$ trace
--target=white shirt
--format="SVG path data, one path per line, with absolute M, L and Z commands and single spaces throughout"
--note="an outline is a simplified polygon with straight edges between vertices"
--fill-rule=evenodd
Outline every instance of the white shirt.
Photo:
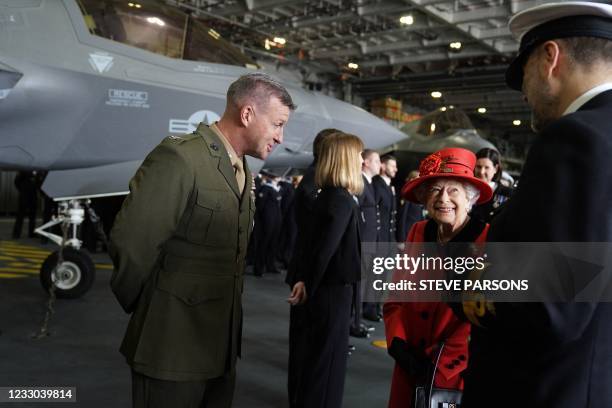
M 382 179 L 385 181 L 388 186 L 391 185 L 391 179 L 388 177 L 384 175 L 381 175 Z
M 601 93 L 612 89 L 612 82 L 606 82 L 591 89 L 584 93 L 571 103 L 565 111 L 563 115 L 574 113 L 589 101 Z
M 368 183 L 370 183 L 371 185 L 372 181 L 372 177 L 367 174 L 364 172 L 362 172 L 363 176 L 367 179 Z

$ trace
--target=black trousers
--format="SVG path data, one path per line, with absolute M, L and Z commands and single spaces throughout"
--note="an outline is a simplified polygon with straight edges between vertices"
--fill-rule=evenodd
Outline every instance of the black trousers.
M 359 329 L 361 325 L 362 305 L 361 286 L 361 281 L 353 283 L 353 298 L 351 312 L 351 327 L 356 330 L 360 330 Z
M 316 293 L 307 301 L 306 308 L 307 313 L 305 330 L 307 339 L 302 377 L 297 392 L 297 406 L 305 408 L 340 408 L 342 404 L 344 386 L 347 363 L 347 353 L 353 285 L 346 285 L 324 286 L 318 288 Z
M 304 364 L 305 353 L 307 349 L 307 338 L 305 329 L 306 319 L 306 306 L 302 305 L 298 305 L 290 307 L 289 340 L 288 385 L 289 408 L 294 408 L 300 406 L 297 402 L 297 392 L 301 379 L 302 372 Z
M 274 220 L 262 225 L 254 235 L 256 250 L 254 262 L 254 275 L 261 275 L 265 272 L 272 273 L 276 272 L 275 261 L 276 257 L 278 236 L 280 228 L 278 221 Z
M 374 290 L 373 283 L 376 279 L 384 279 L 384 275 L 378 276 L 373 274 L 372 269 L 373 261 L 375 254 L 371 253 L 362 253 L 362 271 L 365 271 L 365 276 L 361 276 L 364 281 L 363 290 L 363 297 L 362 312 L 364 316 L 375 317 L 380 313 L 381 309 L 380 293 Z
M 152 378 L 136 372 L 132 370 L 132 394 L 133 408 L 230 408 L 232 404 L 235 381 L 235 372 L 221 377 L 200 381 L 171 381 Z
M 26 216 L 28 219 L 28 236 L 33 238 L 36 225 L 37 195 L 19 193 L 17 214 L 13 228 L 12 237 L 16 239 L 20 238 L 24 219 Z

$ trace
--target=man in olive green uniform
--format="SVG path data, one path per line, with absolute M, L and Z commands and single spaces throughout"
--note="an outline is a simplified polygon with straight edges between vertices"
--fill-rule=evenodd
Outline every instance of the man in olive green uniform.
M 265 74 L 254 73 L 239 78 L 228 88 L 226 109 L 220 121 L 209 127 L 203 124 L 192 134 L 164 139 L 147 157 L 130 182 L 130 193 L 117 217 L 111 235 L 110 252 L 115 268 L 111 281 L 113 291 L 125 311 L 132 314 L 121 349 L 132 369 L 133 407 L 215 407 L 230 407 L 233 395 L 236 359 L 240 352 L 244 258 L 253 222 L 254 204 L 251 198 L 252 178 L 244 156 L 249 155 L 264 159 L 283 138 L 283 129 L 294 106 L 286 89 Z

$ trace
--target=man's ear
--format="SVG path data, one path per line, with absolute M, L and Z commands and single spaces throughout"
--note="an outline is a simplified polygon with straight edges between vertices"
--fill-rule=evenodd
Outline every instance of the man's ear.
M 561 49 L 559 43 L 556 41 L 546 41 L 542 46 L 540 51 L 542 64 L 541 69 L 543 70 L 542 74 L 547 78 L 559 77 L 560 71 L 560 67 L 562 59 Z
M 241 124 L 245 127 L 246 127 L 253 121 L 254 117 L 254 113 L 253 106 L 248 104 L 241 107 L 240 112 L 240 118 Z

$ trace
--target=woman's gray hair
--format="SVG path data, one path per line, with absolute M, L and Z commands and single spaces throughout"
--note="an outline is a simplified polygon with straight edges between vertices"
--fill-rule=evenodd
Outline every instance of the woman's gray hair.
M 480 196 L 480 190 L 477 188 L 471 183 L 465 181 L 461 181 L 461 183 L 464 187 L 469 202 L 468 207 L 468 212 L 472 210 L 473 205 L 477 202 Z
M 467 205 L 468 212 L 472 210 L 473 205 L 477 202 L 480 196 L 480 190 L 471 183 L 457 179 L 455 180 L 463 186 L 468 200 L 468 207 Z M 435 179 L 431 179 L 424 182 L 419 186 L 415 189 L 415 195 L 420 202 L 424 204 L 425 199 L 427 191 Z

